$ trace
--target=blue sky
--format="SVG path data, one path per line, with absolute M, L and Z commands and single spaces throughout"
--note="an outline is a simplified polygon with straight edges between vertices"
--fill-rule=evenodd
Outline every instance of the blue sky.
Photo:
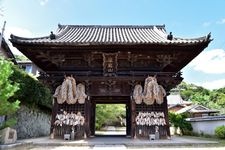
M 0 26 L 2 27 L 5 20 L 7 21 L 5 34 L 5 38 L 8 38 L 11 33 L 21 36 L 28 37 L 32 37 L 49 35 L 50 31 L 55 31 L 57 27 L 58 23 L 63 24 L 78 24 L 123 25 L 158 25 L 165 24 L 168 32 L 172 31 L 174 36 L 186 38 L 193 38 L 206 35 L 211 31 L 213 40 L 207 48 L 194 60 L 182 70 L 183 72 L 184 81 L 206 87 L 210 89 L 224 87 L 225 85 L 225 8 L 224 10 L 225 0 L 172 0 L 0 0 L 0 13 L 4 15 L 0 17 Z

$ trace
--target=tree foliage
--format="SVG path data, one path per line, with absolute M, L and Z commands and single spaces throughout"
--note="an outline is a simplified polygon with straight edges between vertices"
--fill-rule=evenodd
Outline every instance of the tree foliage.
M 101 128 L 105 125 L 107 125 L 115 123 L 119 121 L 119 118 L 123 118 L 127 115 L 125 115 L 126 111 L 124 106 L 126 106 L 123 104 L 97 104 L 96 107 L 96 129 L 100 129 Z
M 18 84 L 12 80 L 10 80 L 10 76 L 14 73 L 12 68 L 13 66 L 14 65 L 10 62 L 1 58 L 0 59 L 0 97 L 0 116 L 3 116 L 10 115 L 16 112 L 19 107 L 19 100 L 11 98 L 14 96 L 15 92 L 19 90 L 19 84 Z M 12 120 L 7 120 L 0 128 L 13 125 L 15 123 L 15 119 L 10 119 Z
M 32 77 L 9 61 L 5 60 L 2 58 L 0 58 L 0 116 L 5 116 L 9 115 L 13 118 L 12 119 L 8 119 L 3 125 L 1 128 L 8 126 L 11 126 L 16 123 L 16 121 L 13 117 L 13 114 L 18 110 L 20 102 L 26 105 L 37 107 L 47 108 L 47 110 L 50 110 L 52 106 L 52 96 L 50 90 L 36 79 Z M 17 100 L 19 99 L 20 101 Z
M 14 66 L 13 69 L 14 71 L 10 78 L 14 81 L 18 83 L 19 83 L 19 90 L 15 92 L 14 98 L 20 99 L 22 103 L 29 104 L 27 105 L 34 106 L 38 106 L 45 107 L 49 109 L 51 109 L 52 105 L 52 96 L 51 92 L 48 87 L 47 87 L 40 82 L 36 79 L 28 74 L 27 73 L 16 66 Z
M 222 126 L 218 126 L 215 130 L 215 134 L 218 138 L 225 139 L 225 126 L 224 125 Z
M 176 87 L 179 89 L 179 90 L 183 99 L 188 101 L 192 101 L 195 104 L 199 104 L 208 107 L 212 109 L 217 109 L 221 111 L 221 113 L 225 113 L 225 107 L 224 109 L 225 101 L 225 87 L 223 88 L 218 89 L 214 90 L 211 91 L 200 86 L 197 86 L 193 84 L 188 84 L 184 82 L 181 83 L 181 84 Z
M 176 127 L 177 128 L 179 127 L 181 130 L 182 134 L 184 134 L 188 133 L 192 131 L 192 127 L 190 123 L 185 120 L 187 118 L 187 114 L 183 113 L 184 114 L 177 114 L 169 112 L 169 120 L 172 126 Z

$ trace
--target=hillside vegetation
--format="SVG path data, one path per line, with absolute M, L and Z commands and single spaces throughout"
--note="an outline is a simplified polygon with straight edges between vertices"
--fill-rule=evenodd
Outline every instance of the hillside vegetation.
M 221 114 L 225 114 L 225 87 L 220 89 L 212 90 L 213 91 L 204 88 L 200 86 L 197 86 L 193 84 L 188 84 L 184 82 L 181 83 L 181 84 L 177 86 L 178 90 L 180 91 L 181 95 L 184 100 L 193 102 L 195 104 L 199 104 L 208 107 L 208 108 L 220 110 Z

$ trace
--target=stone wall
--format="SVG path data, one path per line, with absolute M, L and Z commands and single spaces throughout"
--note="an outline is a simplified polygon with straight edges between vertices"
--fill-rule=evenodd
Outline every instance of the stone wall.
M 51 115 L 43 112 L 37 109 L 31 109 L 26 106 L 22 105 L 16 114 L 17 119 L 17 123 L 14 127 L 17 131 L 17 135 L 18 139 L 33 138 L 33 137 L 48 136 L 50 132 L 50 125 Z

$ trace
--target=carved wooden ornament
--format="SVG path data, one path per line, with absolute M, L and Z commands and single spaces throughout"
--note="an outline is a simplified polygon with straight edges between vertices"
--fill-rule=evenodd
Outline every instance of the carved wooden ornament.
M 105 53 L 101 54 L 103 55 L 103 75 L 106 76 L 116 76 L 117 68 L 118 65 L 117 60 L 118 54 L 116 53 Z

